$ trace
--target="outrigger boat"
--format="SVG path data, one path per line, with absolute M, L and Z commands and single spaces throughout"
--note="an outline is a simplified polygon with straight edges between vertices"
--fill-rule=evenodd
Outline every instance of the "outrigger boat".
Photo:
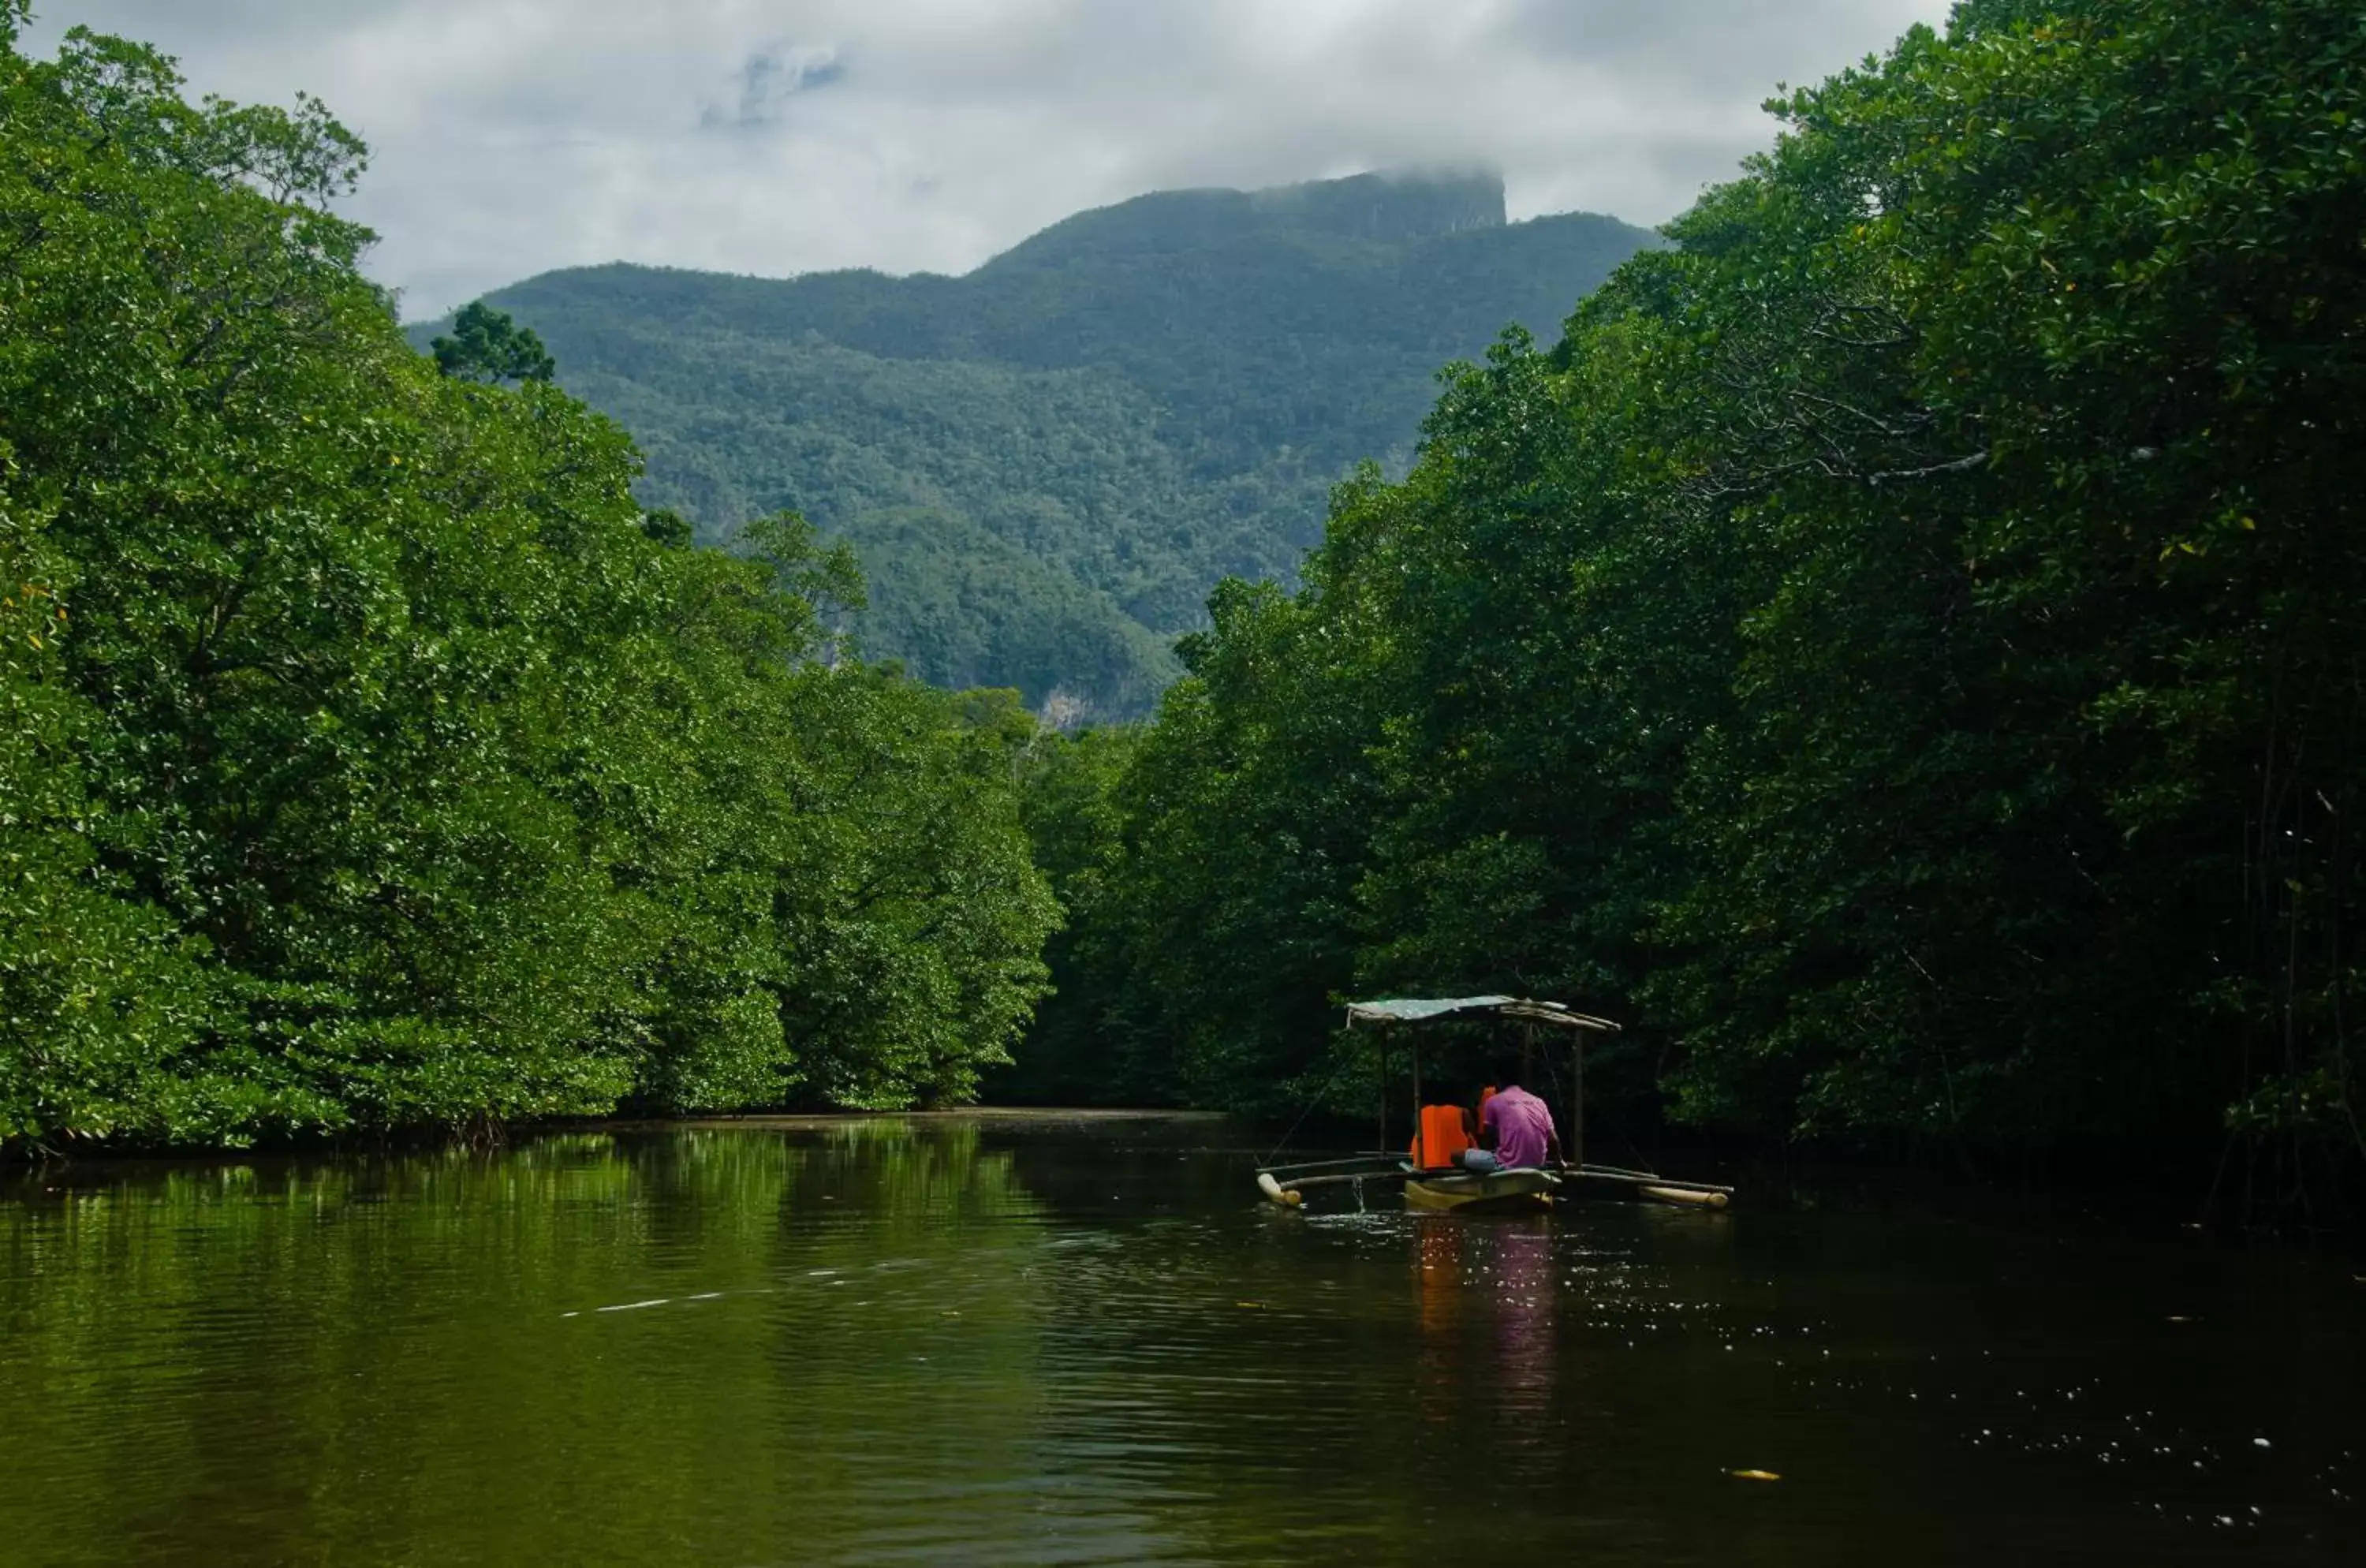
M 1268 1201 L 1284 1207 L 1301 1207 L 1307 1189 L 1345 1185 L 1399 1182 L 1409 1210 L 1512 1213 L 1548 1210 L 1576 1183 L 1594 1182 L 1660 1202 L 1707 1208 L 1725 1208 L 1734 1192 L 1731 1187 L 1669 1179 L 1653 1172 L 1583 1162 L 1583 1043 L 1588 1034 L 1618 1032 L 1619 1024 L 1578 1012 L 1560 1002 L 1500 996 L 1448 998 L 1395 998 L 1349 1003 L 1347 1027 L 1395 1026 L 1448 1021 L 1506 1020 L 1522 1025 L 1526 1055 L 1532 1056 L 1538 1026 L 1568 1030 L 1572 1066 L 1568 1148 L 1572 1157 L 1557 1168 L 1524 1168 L 1479 1171 L 1424 1156 L 1430 1145 L 1428 1114 L 1447 1108 L 1423 1107 L 1419 1032 L 1410 1036 L 1414 1136 L 1406 1156 L 1388 1151 L 1389 1069 L 1386 1034 L 1377 1054 L 1380 1077 L 1380 1150 L 1330 1160 L 1263 1166 L 1256 1172 L 1257 1187 Z

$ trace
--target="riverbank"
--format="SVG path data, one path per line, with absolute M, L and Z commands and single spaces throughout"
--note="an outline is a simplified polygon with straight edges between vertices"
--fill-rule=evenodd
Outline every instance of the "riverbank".
M 1155 1109 L 970 1106 L 915 1111 L 848 1111 L 800 1113 L 753 1112 L 742 1114 L 648 1119 L 623 1118 L 569 1125 L 631 1132 L 654 1128 L 724 1126 L 806 1131 L 824 1129 L 851 1122 L 889 1120 L 919 1125 L 963 1123 L 1058 1126 L 1161 1122 L 1220 1123 L 1229 1120 L 1222 1112 L 1173 1109 Z
M 1772 1151 L 1693 1136 L 1646 1140 L 1647 1149 L 1616 1140 L 1597 1140 L 1596 1154 L 1616 1147 L 1621 1163 L 1736 1188 L 1735 1203 L 1761 1213 L 1854 1214 L 1930 1224 L 2000 1224 L 2052 1228 L 2080 1236 L 2299 1248 L 2366 1263 L 2366 1227 L 2353 1222 L 2358 1210 L 2327 1208 L 2317 1224 L 2303 1223 L 2289 1207 L 2245 1211 L 2229 1200 L 2213 1205 L 2201 1178 L 2109 1180 L 2090 1173 L 1967 1170 L 1957 1161 Z M 1208 1156 L 1233 1159 L 1244 1201 L 1256 1199 L 1249 1173 L 1270 1157 L 1318 1158 L 1369 1150 L 1369 1130 L 1335 1120 L 1288 1126 L 1215 1111 L 1165 1108 L 964 1106 L 932 1110 L 755 1112 L 690 1117 L 582 1118 L 514 1125 L 464 1137 L 431 1132 L 369 1140 L 299 1140 L 242 1148 L 147 1149 L 85 1145 L 43 1157 L 0 1161 L 0 1177 L 104 1185 L 110 1171 L 265 1166 L 276 1169 L 460 1153 L 486 1158 L 546 1138 L 660 1135 L 675 1132 L 745 1132 L 825 1136 L 851 1130 L 960 1128 L 1014 1133 L 1135 1133 L 1167 1125 L 1183 1130 Z

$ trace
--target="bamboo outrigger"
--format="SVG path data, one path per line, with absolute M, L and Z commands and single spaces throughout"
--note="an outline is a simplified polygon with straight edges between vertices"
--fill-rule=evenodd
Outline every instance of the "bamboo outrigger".
M 1408 1209 L 1510 1213 L 1550 1208 L 1565 1186 L 1583 1181 L 1627 1189 L 1646 1199 L 1684 1206 L 1723 1209 L 1735 1192 L 1731 1187 L 1671 1179 L 1653 1172 L 1583 1162 L 1583 1043 L 1588 1033 L 1619 1032 L 1618 1024 L 1574 1011 L 1562 1003 L 1500 996 L 1451 998 L 1402 998 L 1350 1003 L 1347 1026 L 1410 1024 L 1452 1019 L 1501 1019 L 1521 1023 L 1527 1053 L 1532 1053 L 1538 1025 L 1569 1030 L 1573 1066 L 1569 1119 L 1569 1159 L 1556 1168 L 1469 1169 L 1459 1166 L 1423 1166 L 1388 1150 L 1388 1055 L 1384 1042 L 1378 1054 L 1380 1077 L 1380 1150 L 1335 1159 L 1261 1167 L 1256 1172 L 1257 1188 L 1270 1202 L 1291 1209 L 1303 1205 L 1305 1190 L 1328 1186 L 1400 1181 Z M 1414 1135 L 1413 1149 L 1423 1150 L 1421 1055 L 1417 1033 L 1410 1041 Z

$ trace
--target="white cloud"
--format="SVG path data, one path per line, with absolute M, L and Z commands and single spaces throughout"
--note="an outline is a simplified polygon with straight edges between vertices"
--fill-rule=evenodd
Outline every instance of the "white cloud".
M 268 102 L 314 91 L 373 145 L 373 168 L 351 210 L 384 236 L 370 269 L 406 292 L 407 314 L 428 314 L 548 267 L 618 259 L 772 275 L 849 265 L 960 272 L 1071 211 L 1173 186 L 1256 186 L 1394 165 L 1483 163 L 1504 169 L 1515 216 L 1584 208 L 1649 223 L 1670 218 L 1773 133 L 1758 106 L 1779 81 L 1814 81 L 1946 10 L 1941 0 L 46 0 L 27 47 L 47 49 L 71 20 L 150 40 L 180 58 L 195 90 Z

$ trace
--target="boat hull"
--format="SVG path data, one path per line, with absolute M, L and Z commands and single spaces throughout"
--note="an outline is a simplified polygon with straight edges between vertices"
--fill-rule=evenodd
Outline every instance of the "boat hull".
M 1406 1204 L 1410 1209 L 1474 1213 L 1523 1213 L 1549 1209 L 1559 1182 L 1552 1173 L 1533 1168 L 1483 1173 L 1455 1173 L 1407 1178 L 1403 1189 Z

